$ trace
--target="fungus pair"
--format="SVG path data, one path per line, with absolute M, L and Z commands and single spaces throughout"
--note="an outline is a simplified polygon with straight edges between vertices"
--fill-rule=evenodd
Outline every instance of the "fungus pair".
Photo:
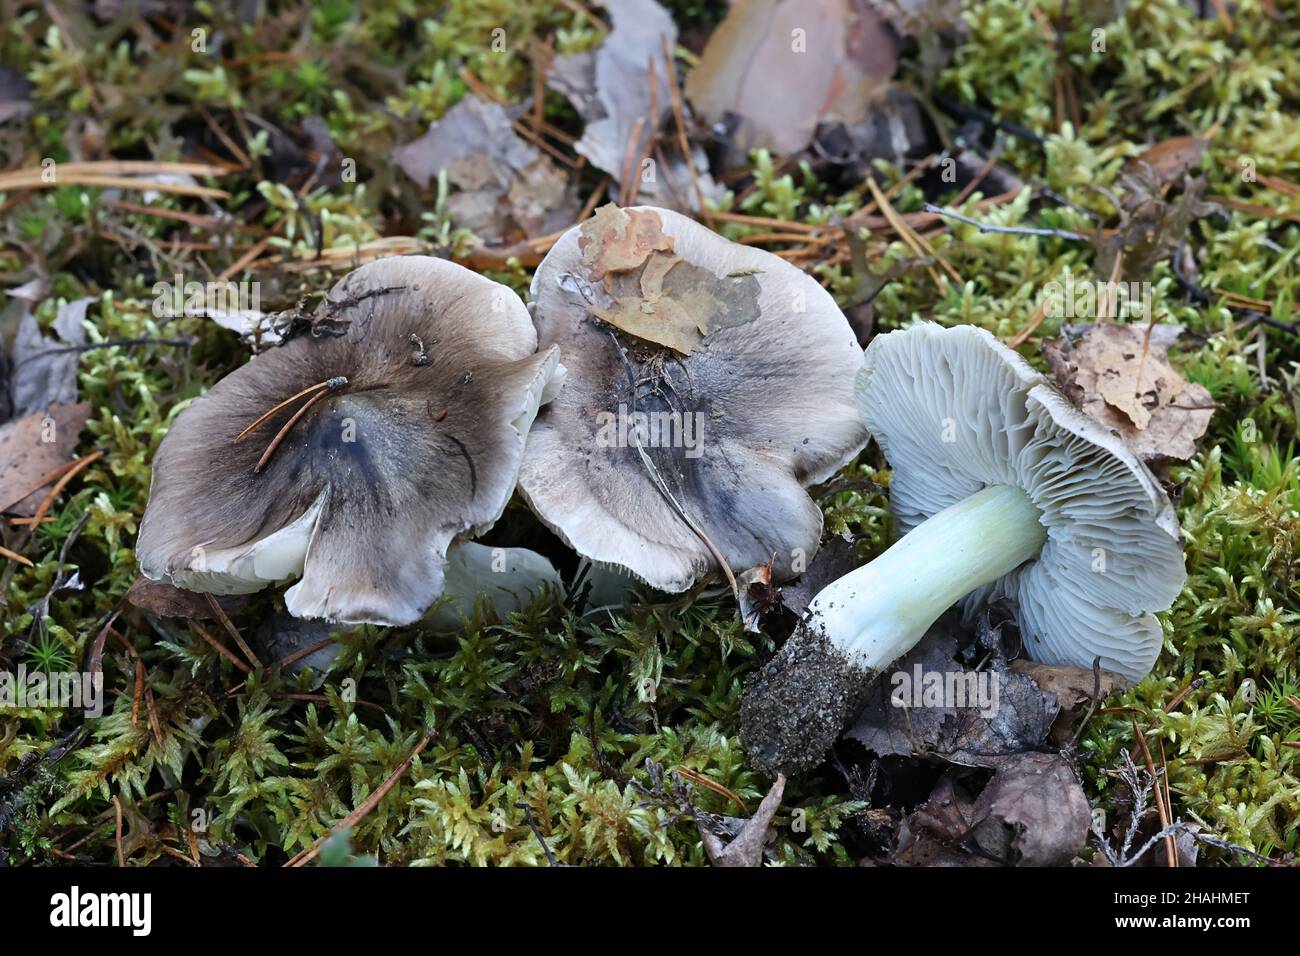
M 858 377 L 858 400 L 864 422 L 892 466 L 891 510 L 904 536 L 880 557 L 825 587 L 811 603 L 805 618 L 778 655 L 752 678 L 742 703 L 742 734 L 751 759 L 768 771 L 797 772 L 816 765 L 858 708 L 876 675 L 914 646 L 943 612 L 960 600 L 969 614 L 1003 597 L 1015 601 L 1024 645 L 1031 656 L 1046 663 L 1091 666 L 1094 660 L 1136 682 L 1148 673 L 1162 646 L 1162 627 L 1152 612 L 1169 607 L 1186 580 L 1177 525 L 1170 502 L 1150 473 L 1119 437 L 1074 407 L 1020 357 L 982 329 L 924 324 L 873 339 Z
M 517 484 L 539 518 L 582 556 L 666 591 L 684 591 L 701 578 L 773 561 L 780 578 L 817 550 L 823 518 L 803 487 L 831 477 L 865 445 L 867 435 L 854 409 L 853 378 L 862 360 L 847 322 L 820 284 L 778 257 L 724 239 L 681 215 L 663 210 L 607 206 L 563 236 L 537 270 L 532 284 L 535 318 L 508 289 L 445 261 L 421 257 L 390 258 L 362 267 L 338 282 L 302 332 L 226 377 L 179 415 L 155 456 L 153 487 L 137 545 L 142 571 L 189 589 L 236 594 L 300 576 L 284 597 L 290 614 L 351 623 L 406 624 L 419 619 L 444 589 L 449 546 L 484 532 L 502 513 Z M 452 597 L 487 575 L 476 551 L 454 565 L 480 571 L 451 575 Z

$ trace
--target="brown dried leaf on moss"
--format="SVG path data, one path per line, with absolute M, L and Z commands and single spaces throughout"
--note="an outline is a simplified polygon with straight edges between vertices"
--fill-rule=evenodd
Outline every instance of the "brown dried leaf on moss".
M 951 772 L 939 780 L 926 803 L 903 820 L 892 863 L 910 866 L 988 866 L 1008 864 L 1023 866 L 1059 866 L 1068 864 L 1085 845 L 1091 818 L 1089 802 L 1072 768 L 1059 754 L 1027 753 L 1013 756 L 995 773 L 976 798 Z
M 36 488 L 35 484 L 57 467 L 70 461 L 79 435 L 89 416 L 90 403 L 83 402 L 76 404 L 53 404 L 45 411 L 37 411 L 0 426 L 0 511 L 28 517 L 34 515 L 49 488 L 58 477 Z
M 126 599 L 133 606 L 162 618 L 171 618 L 191 620 L 211 620 L 216 616 L 206 595 L 176 587 L 164 581 L 153 581 L 141 575 L 126 592 Z M 246 595 L 223 595 L 215 598 L 227 616 L 239 613 L 249 603 Z
M 996 859 L 1022 866 L 1064 866 L 1084 848 L 1091 821 L 1091 807 L 1075 772 L 1062 756 L 1046 753 L 1020 754 L 998 770 L 975 802 L 973 813 L 976 822 L 972 829 L 972 838 L 983 852 Z
M 1195 453 L 1196 442 L 1205 432 L 1215 407 L 1207 388 L 1187 381 L 1170 365 L 1168 351 L 1184 330 L 1176 324 L 1136 325 L 1106 323 L 1089 326 L 1075 341 L 1068 328 L 1059 339 L 1044 344 L 1043 351 L 1061 389 L 1079 407 L 1126 439 L 1140 457 L 1149 462 L 1164 459 L 1187 460 Z
M 1012 671 L 1029 677 L 1044 691 L 1052 693 L 1063 710 L 1072 711 L 1091 700 L 1096 688 L 1098 699 L 1103 699 L 1123 690 L 1126 683 L 1123 675 L 1107 670 L 1099 670 L 1100 682 L 1098 688 L 1094 672 L 1091 668 L 1049 665 L 1026 659 L 1011 662 L 1010 667 Z
M 444 170 L 455 192 L 447 201 L 453 221 L 489 243 L 537 236 L 564 228 L 571 223 L 578 210 L 578 201 L 563 172 L 537 148 L 514 132 L 512 117 L 505 107 L 468 94 L 440 120 L 433 122 L 424 136 L 392 150 L 392 159 L 415 181 L 425 188 Z
M 1154 174 L 1157 182 L 1162 186 L 1168 186 L 1176 182 L 1198 165 L 1209 144 L 1209 139 L 1193 136 L 1178 136 L 1157 142 L 1132 159 L 1129 166 L 1130 171 L 1136 171 L 1139 164 L 1145 163 Z
M 725 846 L 717 835 L 702 827 L 700 831 L 705 850 L 714 867 L 757 867 L 762 865 L 764 849 L 772 837 L 771 825 L 783 795 L 785 783 L 785 776 L 778 774 L 771 788 L 750 819 L 724 818 L 724 822 L 728 821 L 739 824 L 736 834 Z
M 1017 754 L 1039 747 L 1046 739 L 1058 709 L 1054 696 L 1043 692 L 1031 678 L 997 665 L 980 672 L 969 670 L 956 661 L 957 644 L 954 632 L 941 621 L 912 651 L 882 674 L 865 706 L 846 735 L 880 756 L 921 756 L 960 766 L 993 767 L 1003 766 Z
M 1166 196 L 1168 185 L 1160 180 L 1159 175 L 1149 164 L 1142 164 L 1121 174 L 1119 181 L 1122 191 L 1119 228 L 1112 230 L 1098 230 L 1094 242 L 1094 272 L 1098 276 L 1108 280 L 1114 273 L 1117 260 L 1122 254 L 1122 278 L 1129 281 L 1148 281 L 1155 266 L 1185 246 L 1189 231 L 1195 221 L 1220 210 L 1220 206 L 1201 198 L 1206 185 L 1205 178 L 1184 176 L 1182 191 L 1170 198 Z
M 820 121 L 838 121 L 850 126 L 865 120 L 873 103 L 883 94 L 896 67 L 898 39 L 867 0 L 738 0 L 712 37 L 686 83 L 686 94 L 701 117 L 711 124 L 738 122 L 730 143 L 730 160 L 740 162 L 751 148 L 767 148 L 783 154 L 796 153 L 808 145 Z

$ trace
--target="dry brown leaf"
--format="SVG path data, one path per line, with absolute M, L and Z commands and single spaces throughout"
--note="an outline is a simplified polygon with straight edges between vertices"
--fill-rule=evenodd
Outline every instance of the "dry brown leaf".
M 1201 137 L 1189 136 L 1182 136 L 1167 139 L 1154 144 L 1132 159 L 1132 164 L 1145 163 L 1151 168 L 1157 181 L 1163 186 L 1167 186 L 1179 180 L 1188 172 L 1199 165 L 1201 159 L 1209 144 L 1209 140 Z
M 986 854 L 1011 864 L 1023 866 L 1064 866 L 1085 846 L 1091 821 L 1090 805 L 1074 771 L 1061 755 L 1046 753 L 1025 753 L 999 769 L 974 804 L 972 815 L 978 821 L 972 828 L 973 839 Z
M 761 631 L 760 623 L 763 616 L 778 608 L 781 603 L 781 589 L 772 583 L 773 563 L 770 561 L 746 570 L 737 576 L 742 623 L 747 631 L 757 633 Z
M 1195 442 L 1204 434 L 1215 406 L 1205 387 L 1187 382 L 1169 363 L 1168 350 L 1182 332 L 1182 327 L 1174 324 L 1155 325 L 1137 324 L 1102 323 L 1091 326 L 1074 342 L 1068 329 L 1059 339 L 1044 345 L 1043 351 L 1059 386 L 1076 405 L 1121 435 L 1143 460 L 1188 459 L 1195 453 Z
M 673 238 L 662 231 L 662 224 L 657 213 L 647 210 L 623 209 L 612 203 L 599 208 L 581 227 L 579 246 L 591 281 L 601 281 L 608 273 L 629 271 L 642 265 L 652 253 L 660 251 L 672 253 L 674 248 Z
M 919 756 L 949 764 L 977 767 L 1000 767 L 1027 750 L 1037 748 L 1046 739 L 1058 710 L 1056 700 L 1044 692 L 1033 680 L 997 664 L 978 676 L 957 661 L 957 640 L 948 620 L 942 618 L 913 650 L 885 670 L 852 726 L 845 734 L 879 756 Z M 936 703 L 918 703 L 904 694 L 898 699 L 897 685 L 900 677 L 910 678 L 909 686 L 922 687 L 932 681 L 936 689 L 951 681 L 965 688 L 985 687 L 989 700 L 969 699 L 960 707 L 936 692 Z
M 433 122 L 424 136 L 391 150 L 392 159 L 421 187 L 427 187 L 444 171 L 453 190 L 446 203 L 452 220 L 491 244 L 524 237 L 534 237 L 564 228 L 576 215 L 579 203 L 564 173 L 534 145 L 516 134 L 509 109 L 469 94 L 437 121 Z
M 36 412 L 10 422 L 0 427 L 0 511 L 30 517 L 34 514 L 56 477 L 37 489 L 34 484 L 59 466 L 72 460 L 78 437 L 89 415 L 90 406 L 88 401 L 76 404 L 52 404 L 46 412 Z
M 207 595 L 178 588 L 164 581 L 156 581 L 140 576 L 126 592 L 126 600 L 133 606 L 162 618 L 170 618 L 192 620 L 209 620 L 215 617 Z M 238 613 L 247 604 L 248 598 L 242 595 L 226 595 L 215 598 L 226 615 Z
M 650 210 L 622 209 L 609 203 L 583 224 L 578 242 L 589 281 L 603 283 L 608 302 L 590 305 L 591 313 L 605 322 L 641 340 L 664 346 L 684 355 L 690 354 L 703 336 L 714 330 L 751 321 L 758 316 L 758 281 L 752 274 L 721 277 L 686 262 L 674 252 L 673 238 L 663 232 L 658 214 Z
M 883 93 L 896 66 L 898 39 L 879 13 L 865 0 L 737 0 L 721 26 L 713 33 L 686 85 L 686 94 L 700 116 L 711 124 L 740 121 L 728 144 L 731 161 L 740 162 L 751 148 L 767 148 L 784 154 L 795 153 L 807 146 L 819 122 L 839 121 L 851 126 L 864 120 L 874 101 Z
M 702 841 L 713 867 L 759 867 L 762 863 L 763 851 L 771 836 L 771 824 L 783 796 L 785 776 L 778 775 L 769 792 L 763 799 L 752 818 L 741 822 L 735 837 L 725 846 L 717 835 L 701 827 Z
M 1049 665 L 1026 659 L 1019 659 L 1010 663 L 1011 670 L 1029 677 L 1043 690 L 1052 693 L 1061 707 L 1069 712 L 1092 699 L 1094 689 L 1098 689 L 1100 700 L 1124 689 L 1126 682 L 1124 676 L 1112 671 L 1100 669 L 1100 687 L 1096 687 L 1096 679 L 1092 668 Z

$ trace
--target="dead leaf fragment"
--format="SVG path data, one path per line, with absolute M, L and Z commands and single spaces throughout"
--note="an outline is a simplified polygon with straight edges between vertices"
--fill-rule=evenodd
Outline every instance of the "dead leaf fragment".
M 959 784 L 951 771 L 944 774 L 936 784 L 926 802 L 905 818 L 899 828 L 898 840 L 890 860 L 898 866 L 994 866 L 995 862 L 968 851 L 974 817 L 974 800 L 965 787 Z
M 512 116 L 504 106 L 467 94 L 420 138 L 391 150 L 392 159 L 416 182 L 425 188 L 443 171 L 454 191 L 447 201 L 452 220 L 490 244 L 514 238 L 530 238 L 566 227 L 577 213 L 578 202 L 563 172 L 534 146 L 514 132 Z
M 592 315 L 640 340 L 667 347 L 683 355 L 690 354 L 704 336 L 715 330 L 752 321 L 758 316 L 758 280 L 752 275 L 719 276 L 685 261 L 674 252 L 673 238 L 663 232 L 658 214 L 650 210 L 623 209 L 611 204 L 603 207 L 580 228 L 579 245 L 588 280 L 603 283 L 604 299 L 588 306 Z
M 707 854 L 714 867 L 757 867 L 762 865 L 764 849 L 771 838 L 771 824 L 782 799 L 785 783 L 785 776 L 778 774 L 771 788 L 751 818 L 742 822 L 734 838 L 724 845 L 721 839 L 706 828 L 701 828 L 701 837 Z
M 126 600 L 133 606 L 162 618 L 194 620 L 213 620 L 214 614 L 206 594 L 194 592 L 179 588 L 165 581 L 156 581 L 140 576 L 126 592 Z M 222 595 L 215 599 L 227 615 L 237 614 L 247 603 L 247 597 L 242 595 Z
M 926 803 L 903 820 L 892 863 L 911 866 L 1059 866 L 1068 864 L 1085 845 L 1091 821 L 1090 806 L 1075 773 L 1063 757 L 1052 753 L 1017 754 L 997 770 L 978 796 L 972 798 L 963 782 L 955 780 L 952 771 L 940 778 Z
M 1174 324 L 1140 325 L 1101 323 L 1088 327 L 1076 341 L 1068 328 L 1059 339 L 1044 345 L 1044 353 L 1059 386 L 1071 400 L 1098 421 L 1120 434 L 1143 460 L 1188 459 L 1195 453 L 1196 442 L 1205 432 L 1215 407 L 1209 392 L 1201 385 L 1187 382 L 1169 363 L 1168 350 L 1182 332 L 1182 327 Z
M 88 306 L 94 299 L 84 298 L 60 305 L 53 327 L 58 339 L 43 336 L 33 312 L 25 311 L 19 322 L 13 343 L 11 379 L 9 384 L 14 417 L 43 410 L 53 404 L 74 404 L 77 399 L 77 377 L 79 354 L 74 348 L 85 344 L 86 336 L 82 323 Z
M 736 0 L 724 22 L 714 32 L 686 84 L 686 95 L 699 115 L 709 123 L 736 127 L 729 141 L 730 162 L 742 161 L 750 149 L 766 148 L 786 155 L 806 148 L 820 122 L 837 121 L 850 125 L 864 121 L 874 100 L 883 94 L 896 67 L 898 39 L 867 0 Z
M 582 225 L 578 242 L 591 281 L 601 281 L 608 273 L 629 271 L 642 265 L 655 252 L 673 252 L 673 238 L 662 231 L 662 224 L 657 213 L 649 210 L 623 209 L 612 203 L 602 207 Z
M 547 74 L 547 84 L 567 97 L 587 125 L 574 150 L 621 183 L 626 174 L 641 175 L 639 161 L 671 109 L 671 97 L 662 50 L 674 48 L 678 34 L 673 19 L 656 0 L 607 0 L 603 4 L 612 19 L 612 29 L 597 49 L 555 57 Z
M 1170 137 L 1154 144 L 1132 159 L 1131 167 L 1144 162 L 1153 172 L 1157 181 L 1163 186 L 1172 185 L 1197 166 L 1209 144 L 1209 139 L 1193 136 Z
M 957 661 L 957 642 L 953 631 L 942 618 L 913 651 L 883 672 L 864 707 L 846 735 L 880 756 L 919 756 L 961 766 L 1000 767 L 1017 755 L 1040 746 L 1046 739 L 1059 709 L 1055 697 L 1042 691 L 1033 680 L 996 662 L 984 671 L 968 670 Z
M 30 517 L 34 514 L 56 477 L 36 488 L 36 483 L 55 469 L 72 460 L 79 435 L 89 416 L 90 406 L 88 401 L 73 405 L 53 404 L 44 412 L 38 411 L 0 426 L 0 512 Z
M 1010 668 L 1015 672 L 1030 677 L 1042 690 L 1052 693 L 1063 710 L 1074 710 L 1092 699 L 1095 683 L 1094 671 L 1090 668 L 1049 665 L 1026 659 L 1011 661 Z M 1125 677 L 1115 672 L 1103 669 L 1099 671 L 1100 678 L 1099 699 L 1103 699 L 1123 690 L 1126 685 Z
M 773 562 L 769 561 L 765 564 L 748 569 L 737 576 L 739 599 L 742 621 L 746 630 L 753 633 L 761 632 L 760 623 L 763 616 L 778 608 L 781 604 L 781 589 L 772 583 Z
M 1029 753 L 1019 755 L 999 769 L 976 801 L 972 812 L 977 822 L 972 828 L 972 836 L 982 850 L 996 859 L 1022 866 L 1059 866 L 1068 864 L 1085 845 L 1091 821 L 1090 804 L 1073 770 L 1060 754 Z

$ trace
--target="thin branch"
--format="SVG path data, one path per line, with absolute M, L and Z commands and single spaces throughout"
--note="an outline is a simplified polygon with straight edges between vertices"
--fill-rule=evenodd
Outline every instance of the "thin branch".
M 1090 241 L 1088 236 L 1065 230 L 1038 228 L 1002 226 L 984 223 L 944 207 L 940 207 L 930 203 L 924 203 L 923 211 L 973 226 L 986 233 L 1008 234 L 1024 236 L 1051 237 L 1084 242 Z

